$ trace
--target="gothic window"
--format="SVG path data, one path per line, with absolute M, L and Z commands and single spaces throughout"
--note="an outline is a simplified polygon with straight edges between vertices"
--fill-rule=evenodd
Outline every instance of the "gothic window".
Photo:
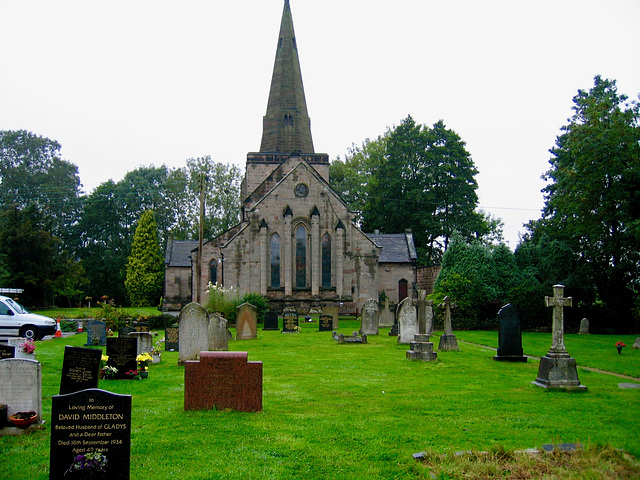
M 271 273 L 271 288 L 280 288 L 280 237 L 276 232 L 271 239 L 270 259 Z
M 294 123 L 294 120 L 292 115 L 290 114 L 286 114 L 284 118 L 284 126 L 287 127 L 293 127 Z
M 331 286 L 331 240 L 329 234 L 325 234 L 322 239 L 321 249 L 322 271 L 322 288 L 330 288 Z
M 209 271 L 210 275 L 209 276 L 209 280 L 212 285 L 216 285 L 217 281 L 217 263 L 218 263 L 216 259 L 212 259 L 209 265 Z
M 295 282 L 296 288 L 306 288 L 307 284 L 307 238 L 306 229 L 301 225 L 295 230 Z

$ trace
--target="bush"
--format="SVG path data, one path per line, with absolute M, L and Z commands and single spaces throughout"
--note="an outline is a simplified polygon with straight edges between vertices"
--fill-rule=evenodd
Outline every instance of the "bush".
M 174 316 L 166 314 L 162 314 L 162 315 L 150 317 L 146 320 L 148 323 L 150 330 L 162 330 L 169 327 L 178 322 L 178 318 Z

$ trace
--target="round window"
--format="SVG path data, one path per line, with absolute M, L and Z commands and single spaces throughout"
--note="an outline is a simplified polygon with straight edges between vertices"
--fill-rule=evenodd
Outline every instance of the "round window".
M 308 195 L 309 191 L 308 186 L 303 183 L 299 183 L 295 188 L 295 195 L 299 197 L 305 197 Z

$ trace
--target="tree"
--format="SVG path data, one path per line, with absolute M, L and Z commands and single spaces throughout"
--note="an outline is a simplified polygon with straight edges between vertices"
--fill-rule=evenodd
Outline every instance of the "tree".
M 640 212 L 640 107 L 638 102 L 627 103 L 627 97 L 617 93 L 616 82 L 595 76 L 593 88 L 588 91 L 579 90 L 573 101 L 573 115 L 556 140 L 555 147 L 551 149 L 550 169 L 543 177 L 549 184 L 545 189 L 545 206 L 542 219 L 529 225 L 534 242 L 545 235 L 552 239 L 560 240 L 579 256 L 590 277 L 599 298 L 607 307 L 608 313 L 602 312 L 622 329 L 630 329 L 632 318 L 639 316 L 633 310 L 640 286 Z
M 127 260 L 125 285 L 132 306 L 150 306 L 157 305 L 161 296 L 164 271 L 163 257 L 160 250 L 156 220 L 153 211 L 147 210 L 142 215 L 135 231 L 130 255 Z

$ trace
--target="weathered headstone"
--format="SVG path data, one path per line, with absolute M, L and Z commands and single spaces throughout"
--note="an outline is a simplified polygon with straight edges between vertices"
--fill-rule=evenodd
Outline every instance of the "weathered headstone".
M 430 336 L 433 334 L 434 315 L 433 308 L 433 300 L 427 300 L 426 305 L 426 310 L 425 314 L 426 316 L 426 324 L 425 333 Z
M 426 308 L 427 304 L 426 297 L 426 290 L 418 290 L 418 297 L 415 304 L 417 310 L 418 328 L 418 333 L 422 334 L 426 334 Z
M 380 327 L 391 327 L 394 323 L 394 317 L 391 311 L 388 297 L 384 299 L 384 303 L 380 312 L 379 323 Z
M 563 297 L 564 285 L 554 285 L 554 297 L 545 297 L 545 305 L 553 308 L 552 337 L 552 345 L 546 356 L 541 357 L 538 374 L 533 384 L 545 388 L 554 388 L 572 390 L 586 390 L 585 386 L 581 385 L 577 373 L 576 361 L 569 356 L 564 345 L 564 322 L 563 307 L 572 307 L 572 297 Z
M 457 339 L 453 333 L 452 329 L 451 312 L 451 302 L 449 296 L 446 296 L 443 300 L 443 304 L 441 305 L 445 308 L 444 329 L 444 333 L 440 338 L 439 343 L 438 350 L 443 351 L 458 351 L 459 347 L 457 341 Z
M 296 309 L 291 307 L 286 307 L 283 311 L 283 326 L 282 333 L 297 333 L 299 330 L 299 323 L 298 314 Z
M 222 351 L 227 351 L 230 334 L 227 325 L 228 323 L 226 319 L 220 315 L 214 313 L 209 316 L 209 335 L 211 339 L 210 346 L 207 350 Z
M 246 340 L 257 339 L 257 307 L 249 303 L 243 303 L 236 308 L 236 340 Z
M 279 329 L 278 313 L 274 311 L 266 311 L 265 314 L 265 319 L 264 321 L 263 330 L 268 331 L 275 331 Z
M 515 307 L 511 304 L 507 304 L 501 308 L 498 313 L 499 327 L 499 334 L 497 355 L 492 358 L 497 361 L 520 362 L 527 362 L 527 357 L 523 355 L 521 328 L 521 319 Z
M 220 410 L 230 408 L 238 411 L 251 412 L 262 411 L 263 362 L 247 362 L 248 352 L 216 352 L 202 351 L 199 361 L 185 361 L 185 387 L 184 410 L 203 410 L 216 408 Z
M 334 318 L 329 315 L 323 314 L 319 316 L 319 331 L 332 331 L 333 329 L 333 319 Z
M 37 415 L 36 424 L 42 423 L 42 380 L 41 365 L 37 360 L 10 358 L 8 359 L 0 360 L 0 404 L 7 404 L 7 415 L 10 416 L 18 412 L 24 412 L 35 411 Z
M 410 344 L 414 339 L 415 335 L 419 333 L 418 330 L 417 314 L 413 299 L 407 297 L 401 301 L 398 307 L 398 332 L 397 343 L 402 344 Z
M 171 326 L 165 328 L 165 351 L 179 351 L 179 330 L 178 326 Z
M 128 337 L 135 338 L 137 343 L 137 355 L 145 353 L 150 353 L 153 349 L 153 335 L 148 332 L 139 332 L 135 331 L 128 334 Z
M 60 389 L 59 393 L 62 395 L 71 393 L 86 389 L 97 388 L 98 384 L 100 366 L 102 354 L 102 349 L 65 346 L 61 378 Z
M 379 331 L 379 313 L 378 302 L 374 299 L 369 299 L 364 302 L 361 311 L 361 315 L 362 319 L 360 333 L 368 336 L 371 335 L 378 335 Z
M 186 360 L 198 360 L 200 352 L 209 350 L 209 317 L 205 309 L 197 303 L 193 302 L 187 305 L 181 310 L 179 318 L 179 328 L 180 332 L 179 343 L 179 365 L 183 364 Z
M 332 328 L 336 331 L 339 327 L 339 305 L 334 304 L 332 305 L 325 305 L 322 310 L 323 315 L 331 316 L 333 320 L 333 324 Z
M 633 345 L 632 344 L 632 349 L 640 349 L 640 337 L 637 337 L 635 341 Z
M 98 389 L 89 389 L 65 395 L 56 395 L 52 397 L 52 414 L 50 456 L 50 479 L 86 478 L 126 480 L 130 478 L 131 422 L 131 396 L 117 394 Z
M 4 345 L 0 344 L 0 360 L 8 358 L 15 358 L 15 348 L 14 346 Z
M 331 337 L 340 344 L 367 344 L 367 335 L 365 334 L 359 335 L 357 331 L 353 332 L 352 336 L 346 336 L 343 334 L 339 334 L 334 330 Z
M 106 323 L 102 321 L 98 320 L 93 320 L 87 323 L 87 341 L 86 346 L 102 346 L 106 345 L 106 340 L 107 336 L 106 331 Z
M 579 335 L 580 334 L 589 334 L 589 321 L 587 318 L 583 318 L 580 323 Z
M 108 366 L 114 367 L 118 370 L 113 377 L 117 379 L 123 379 L 132 378 L 126 374 L 128 372 L 137 370 L 138 365 L 136 360 L 137 354 L 137 338 L 128 336 L 126 337 L 111 337 L 107 338 L 106 354 L 109 358 L 107 362 Z

